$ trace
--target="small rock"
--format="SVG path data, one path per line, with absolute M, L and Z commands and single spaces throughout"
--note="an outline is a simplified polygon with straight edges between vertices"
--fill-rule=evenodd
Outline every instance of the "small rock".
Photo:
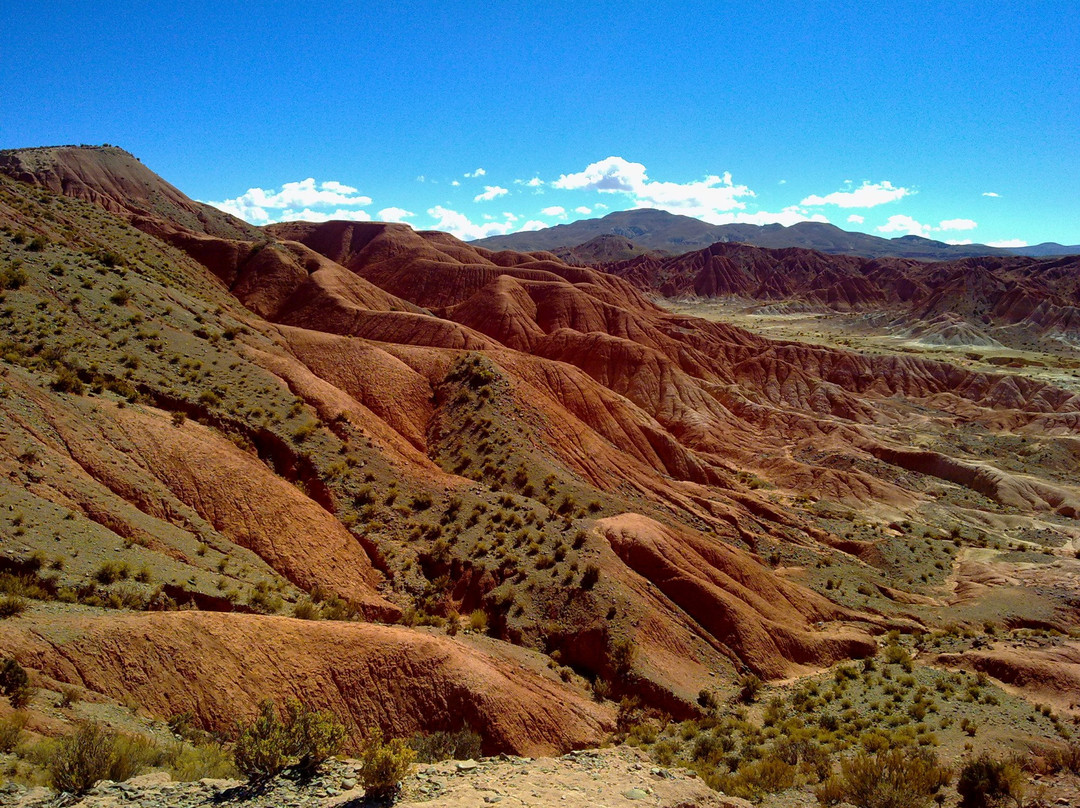
M 485 803 L 492 804 L 502 801 L 503 797 L 500 795 L 489 795 L 484 797 Z
M 341 780 L 340 786 L 342 790 L 347 791 L 351 790 L 356 787 L 357 783 L 356 779 L 349 777 Z
M 625 797 L 630 800 L 642 800 L 647 799 L 648 793 L 644 790 L 640 788 L 633 788 L 623 793 Z
M 456 769 L 459 772 L 463 772 L 472 771 L 478 768 L 478 762 L 472 759 L 457 762 Z

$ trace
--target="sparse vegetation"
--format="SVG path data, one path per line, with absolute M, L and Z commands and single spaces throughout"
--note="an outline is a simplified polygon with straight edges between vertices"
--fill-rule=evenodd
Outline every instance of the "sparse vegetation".
M 381 731 L 373 728 L 369 730 L 362 743 L 360 755 L 361 764 L 360 779 L 368 798 L 376 800 L 384 800 L 394 798 L 400 789 L 401 782 L 408 774 L 418 753 L 401 739 L 396 738 L 385 741 Z
M 249 724 L 240 726 L 234 752 L 236 767 L 251 780 L 258 781 L 275 776 L 288 767 L 293 767 L 301 776 L 312 776 L 325 760 L 337 753 L 345 736 L 345 728 L 333 713 L 315 710 L 296 700 L 289 700 L 285 706 L 284 719 L 280 718 L 272 701 L 266 700 L 260 706 L 258 716 Z

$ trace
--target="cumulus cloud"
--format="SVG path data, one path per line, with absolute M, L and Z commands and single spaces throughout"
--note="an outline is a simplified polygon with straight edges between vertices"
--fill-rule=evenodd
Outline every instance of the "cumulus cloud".
M 582 172 L 561 175 L 552 185 L 558 189 L 593 191 L 601 193 L 621 193 L 629 196 L 637 208 L 656 208 L 717 223 L 729 212 L 746 209 L 743 198 L 756 196 L 746 185 L 734 185 L 730 173 L 719 175 L 708 175 L 704 179 L 683 183 L 650 180 L 643 164 L 628 161 L 617 155 L 588 165 Z
M 946 242 L 947 244 L 957 246 L 969 245 L 973 243 L 972 239 L 947 239 Z
M 788 226 L 807 221 L 829 223 L 829 219 L 821 213 L 812 214 L 796 206 L 789 206 L 778 212 L 761 211 L 753 213 L 741 212 L 712 214 L 707 217 L 697 217 L 713 224 L 731 224 L 735 223 L 760 225 L 777 224 Z
M 865 180 L 861 186 L 852 190 L 834 192 L 824 196 L 812 195 L 805 198 L 800 204 L 804 206 L 816 206 L 833 205 L 844 208 L 868 208 L 898 200 L 913 193 L 910 189 L 899 187 L 894 187 L 890 182 L 870 183 Z
M 473 240 L 495 235 L 501 235 L 514 231 L 517 218 L 511 214 L 503 214 L 505 218 L 501 221 L 496 220 L 480 224 L 474 223 L 465 214 L 439 206 L 435 206 L 427 211 L 434 221 L 433 228 L 447 232 L 463 240 Z M 547 223 L 542 223 L 540 227 L 547 227 Z
M 1007 239 L 1009 240 L 1004 240 L 989 242 L 987 246 L 998 248 L 1015 249 L 1029 246 L 1027 242 L 1019 239 Z
M 939 224 L 939 230 L 969 230 L 974 229 L 978 226 L 975 220 L 958 218 L 958 219 L 943 220 Z
M 995 198 L 999 198 L 1001 194 L 994 192 L 983 192 L 981 196 Z
M 508 193 L 508 189 L 497 186 L 484 186 L 484 192 L 474 197 L 474 202 L 486 201 L 490 201 L 498 197 Z
M 287 209 L 283 211 L 273 220 L 282 222 L 291 221 L 323 222 L 335 220 L 366 221 L 372 221 L 371 215 L 362 210 L 337 209 L 332 211 L 316 211 L 309 208 L 298 211 Z
M 389 207 L 383 209 L 378 212 L 378 220 L 386 222 L 395 222 L 406 223 L 405 219 L 416 216 L 416 214 L 410 211 L 397 207 Z
M 588 215 L 592 213 L 592 209 L 586 206 L 581 206 L 574 208 L 575 212 L 584 215 Z
M 461 185 L 460 181 L 459 181 L 455 179 L 451 181 L 451 186 L 457 187 Z
M 472 172 L 466 172 L 463 176 L 466 178 L 474 178 L 481 177 L 486 175 L 486 170 L 482 168 L 478 168 Z
M 865 221 L 865 217 L 861 215 L 857 214 L 852 214 L 847 217 L 847 222 L 852 223 L 859 224 L 863 224 Z
M 929 225 L 920 223 L 910 216 L 904 215 L 894 215 L 889 217 L 887 223 L 876 228 L 878 232 L 886 233 L 899 232 L 909 235 L 915 235 L 924 237 L 928 237 L 933 228 Z
M 546 229 L 549 225 L 545 222 L 537 220 L 529 220 L 515 232 L 525 232 Z
M 257 225 L 281 221 L 294 220 L 304 214 L 321 216 L 325 214 L 311 209 L 336 205 L 340 209 L 361 208 L 372 203 L 371 198 L 360 194 L 356 188 L 334 180 L 317 183 L 312 177 L 300 181 L 286 183 L 278 189 L 251 188 L 238 197 L 221 201 L 207 201 L 210 205 Z M 370 215 L 363 219 L 356 210 L 348 218 L 369 221 Z M 320 218 L 307 218 L 308 221 L 325 221 Z
M 565 216 L 566 212 L 564 207 L 558 206 L 550 206 L 541 210 L 541 214 L 548 216 Z

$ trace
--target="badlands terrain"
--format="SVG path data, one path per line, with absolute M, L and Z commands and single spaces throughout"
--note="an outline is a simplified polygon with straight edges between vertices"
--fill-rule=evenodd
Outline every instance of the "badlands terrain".
M 627 242 L 564 254 L 497 251 L 395 223 L 293 223 L 257 228 L 189 198 L 117 147 L 62 147 L 0 152 L 0 654 L 28 672 L 32 695 L 20 710 L 0 702 L 0 722 L 18 723 L 1 774 L 26 786 L 44 781 L 35 747 L 89 719 L 164 747 L 227 740 L 264 700 L 296 697 L 340 716 L 352 733 L 376 726 L 392 738 L 472 732 L 483 755 L 554 755 L 623 741 L 645 750 L 659 766 L 694 766 L 704 783 L 738 796 L 814 804 L 810 789 L 841 756 L 893 747 L 931 750 L 948 762 L 983 750 L 1022 757 L 1032 777 L 1057 778 L 1080 713 L 1080 520 L 1080 259 L 996 255 L 928 264 L 902 257 L 865 258 L 723 243 L 671 257 Z

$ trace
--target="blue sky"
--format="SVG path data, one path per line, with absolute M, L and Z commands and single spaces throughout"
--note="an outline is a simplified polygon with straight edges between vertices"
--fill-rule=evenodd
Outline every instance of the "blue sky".
M 256 223 L 294 217 L 395 218 L 469 238 L 565 222 L 638 206 L 659 207 L 716 222 L 823 219 L 848 229 L 890 236 L 917 233 L 941 240 L 1080 244 L 1080 9 L 1072 2 L 1006 3 L 561 3 L 186 3 L 6 2 L 0 67 L 0 148 L 67 143 L 110 143 L 122 146 L 190 196 L 239 212 Z

